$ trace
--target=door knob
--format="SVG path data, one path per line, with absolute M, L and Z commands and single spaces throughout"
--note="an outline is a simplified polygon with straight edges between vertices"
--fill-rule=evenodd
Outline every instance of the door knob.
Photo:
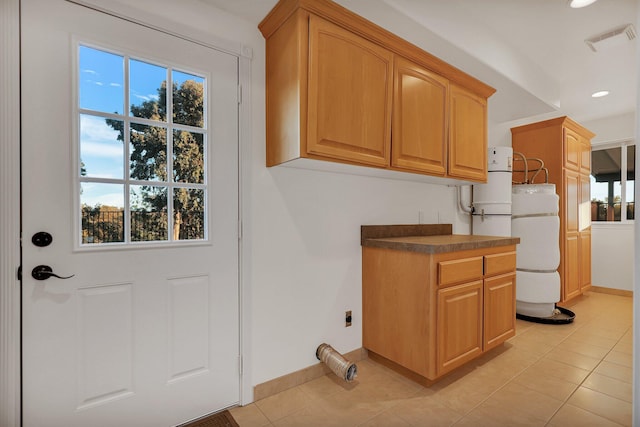
M 67 277 L 60 276 L 54 273 L 51 267 L 46 265 L 40 265 L 35 267 L 34 267 L 31 273 L 32 277 L 37 280 L 45 280 L 51 277 L 55 277 L 61 279 L 68 279 L 76 275 L 67 276 Z

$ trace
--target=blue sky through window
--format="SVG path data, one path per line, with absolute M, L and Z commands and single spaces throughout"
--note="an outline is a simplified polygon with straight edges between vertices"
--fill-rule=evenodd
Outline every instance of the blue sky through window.
M 80 108 L 94 110 L 109 113 L 123 114 L 124 104 L 124 57 L 80 45 L 79 60 L 79 80 Z

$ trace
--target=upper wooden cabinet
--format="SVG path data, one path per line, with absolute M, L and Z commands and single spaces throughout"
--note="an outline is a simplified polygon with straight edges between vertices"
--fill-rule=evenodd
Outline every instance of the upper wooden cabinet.
M 474 181 L 486 181 L 487 118 L 485 101 L 496 90 L 329 0 L 281 0 L 258 26 L 266 40 L 266 94 L 267 166 L 272 166 L 300 158 L 323 160 Z
M 572 170 L 579 171 L 581 162 L 581 138 L 579 134 L 571 129 L 565 128 L 564 131 L 564 159 L 565 167 Z
M 332 23 L 311 15 L 309 19 L 309 40 L 308 125 L 307 154 L 326 157 L 369 165 L 385 167 L 389 163 L 391 132 L 391 120 L 393 56 L 389 51 Z
M 584 173 L 589 174 L 591 169 L 591 151 L 590 138 L 573 129 L 566 127 L 564 130 L 564 162 L 566 168 Z
M 486 180 L 487 166 L 487 104 L 486 99 L 476 95 L 468 90 L 453 84 L 450 87 L 450 100 L 451 106 L 450 110 L 449 155 L 448 172 L 449 176 L 480 181 Z
M 448 106 L 448 80 L 416 64 L 401 57 L 397 57 L 394 66 L 393 130 L 392 153 L 392 167 L 412 171 L 421 171 L 435 175 L 444 176 L 446 171 L 447 114 Z

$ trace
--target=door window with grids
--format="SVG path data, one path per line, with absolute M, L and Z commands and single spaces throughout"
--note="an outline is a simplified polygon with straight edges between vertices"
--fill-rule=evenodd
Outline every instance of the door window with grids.
M 207 239 L 207 120 L 206 77 L 199 73 L 175 68 L 169 65 L 85 45 L 79 45 L 77 77 L 79 139 L 78 150 L 79 218 L 80 242 L 82 246 L 155 242 L 201 241 Z

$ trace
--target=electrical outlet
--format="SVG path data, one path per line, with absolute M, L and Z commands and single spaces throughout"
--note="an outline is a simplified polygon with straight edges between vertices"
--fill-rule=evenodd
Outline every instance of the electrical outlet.
M 350 327 L 352 324 L 352 312 L 353 311 L 349 310 L 345 312 L 345 327 Z

